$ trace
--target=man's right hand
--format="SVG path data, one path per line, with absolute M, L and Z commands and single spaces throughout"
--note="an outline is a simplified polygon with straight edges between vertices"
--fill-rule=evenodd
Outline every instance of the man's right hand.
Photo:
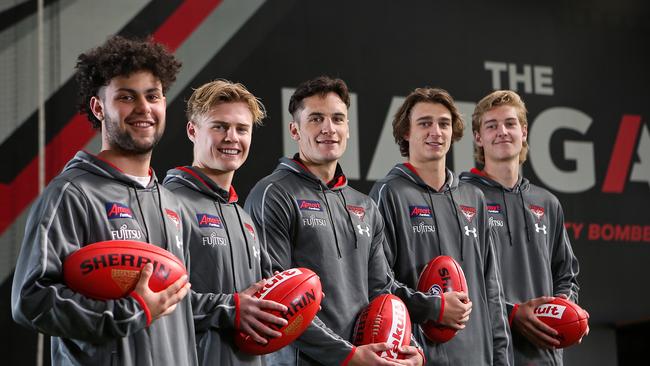
M 153 264 L 147 263 L 141 271 L 139 280 L 134 290 L 142 299 L 145 303 L 150 313 L 152 322 L 159 318 L 167 315 L 175 311 L 176 305 L 189 293 L 190 285 L 187 281 L 187 275 L 184 275 L 165 289 L 159 292 L 154 292 L 150 289 L 148 284 L 153 272 Z
M 540 305 L 553 301 L 553 297 L 542 296 L 528 301 L 519 305 L 513 318 L 512 325 L 520 334 L 524 335 L 527 339 L 538 347 L 550 349 L 559 346 L 560 342 L 556 339 L 558 332 L 541 321 L 534 315 L 534 309 Z
M 464 292 L 459 292 L 454 291 L 443 293 L 444 301 L 444 309 L 442 318 L 440 324 L 456 330 L 460 330 L 464 329 L 469 319 L 469 316 L 472 310 L 472 303 L 469 299 L 468 295 Z
M 265 281 L 261 280 L 248 288 L 239 294 L 239 299 L 240 329 L 247 334 L 251 336 L 253 340 L 261 344 L 268 343 L 267 338 L 272 337 L 279 337 L 283 334 L 271 328 L 264 323 L 274 324 L 281 327 L 287 324 L 287 320 L 268 313 L 267 311 L 272 311 L 285 312 L 288 310 L 286 306 L 274 301 L 259 299 L 253 296 L 257 291 L 261 290 L 264 285 Z
M 387 351 L 393 348 L 393 346 L 386 343 L 375 343 L 361 346 L 357 346 L 354 355 L 347 365 L 352 366 L 360 366 L 369 365 L 376 366 L 391 366 L 400 365 L 399 361 L 379 357 L 377 352 Z

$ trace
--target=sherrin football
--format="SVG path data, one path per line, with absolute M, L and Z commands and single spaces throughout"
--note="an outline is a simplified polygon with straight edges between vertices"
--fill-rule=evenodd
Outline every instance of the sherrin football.
M 435 258 L 428 263 L 421 273 L 418 282 L 417 290 L 428 294 L 441 295 L 446 292 L 456 291 L 463 292 L 468 292 L 467 282 L 463 271 L 460 265 L 452 257 L 443 255 Z M 444 343 L 453 338 L 458 330 L 437 324 L 430 320 L 420 325 L 424 334 L 430 341 L 438 343 Z
M 185 266 L 174 254 L 153 244 L 143 242 L 126 240 L 109 240 L 86 245 L 65 258 L 63 265 L 64 282 L 73 290 L 91 298 L 103 300 L 123 298 L 133 291 L 139 278 L 141 269 L 148 263 L 152 263 L 154 268 L 149 283 L 150 289 L 155 292 L 163 290 L 187 273 Z
M 541 305 L 534 309 L 534 313 L 540 320 L 554 329 L 559 333 L 557 337 L 560 342 L 559 348 L 564 348 L 572 345 L 576 343 L 584 336 L 588 326 L 588 322 L 589 314 L 578 305 L 568 300 L 557 297 L 553 301 Z
M 284 271 L 266 280 L 264 287 L 253 295 L 257 298 L 274 301 L 287 306 L 288 310 L 283 313 L 272 311 L 268 312 L 288 320 L 288 324 L 282 327 L 271 324 L 266 324 L 271 328 L 280 332 L 282 336 L 275 338 L 268 338 L 268 343 L 264 345 L 257 343 L 248 335 L 242 332 L 235 332 L 235 344 L 244 352 L 257 355 L 273 352 L 289 344 L 302 334 L 312 321 L 319 309 L 323 294 L 320 279 L 313 271 L 305 268 L 293 268 Z
M 409 345 L 411 340 L 411 325 L 409 313 L 401 299 L 391 294 L 384 294 L 378 296 L 370 302 L 358 317 L 354 328 L 353 339 L 353 343 L 358 346 L 374 343 L 387 343 L 392 345 L 392 349 L 377 353 L 381 357 L 395 359 L 404 358 L 398 352 L 398 348 L 404 346 Z

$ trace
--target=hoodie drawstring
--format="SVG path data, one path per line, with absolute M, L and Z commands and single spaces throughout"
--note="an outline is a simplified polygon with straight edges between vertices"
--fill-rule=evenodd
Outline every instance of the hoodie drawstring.
M 162 206 L 162 199 L 159 185 L 157 181 L 154 181 L 158 197 L 158 205 L 163 225 L 163 231 L 165 239 L 165 249 L 169 249 L 169 238 L 167 232 L 167 227 L 165 217 Z
M 454 209 L 457 225 L 458 225 L 459 233 L 460 253 L 461 261 L 464 261 L 463 238 L 463 233 L 461 225 L 460 219 L 454 198 L 453 197 L 453 190 L 449 188 L 449 197 L 450 203 L 453 209 Z
M 321 191 L 323 195 L 325 204 L 328 214 L 331 225 L 333 232 L 336 246 L 338 255 L 338 258 L 342 258 L 342 256 L 339 244 L 336 230 L 331 212 L 331 211 L 327 198 L 325 190 L 324 190 L 321 185 Z
M 442 254 L 443 256 L 441 243 L 439 233 L 440 228 L 439 228 L 432 197 L 431 193 L 429 188 L 428 187 L 424 189 L 426 189 L 429 199 L 429 203 L 430 203 L 434 221 L 436 237 L 437 238 L 438 250 L 438 254 L 439 252 L 441 256 Z
M 523 196 L 523 193 L 519 186 L 518 191 L 522 206 L 522 213 L 524 221 L 526 233 L 527 241 L 529 244 L 530 240 L 530 233 L 526 212 L 526 208 Z
M 221 219 L 222 224 L 226 233 L 230 255 L 231 273 L 235 274 L 235 265 L 234 263 L 232 243 L 230 236 L 230 232 L 228 229 L 226 221 L 224 218 L 223 211 L 221 205 L 221 203 L 217 201 L 212 201 Z M 238 292 L 239 290 L 237 283 L 237 278 L 233 275 L 234 286 L 235 292 Z
M 138 206 L 139 211 L 142 218 L 142 222 L 145 230 L 145 238 L 147 243 L 150 243 L 149 236 L 149 231 L 147 226 L 145 217 L 143 212 L 141 203 L 139 198 L 138 191 L 135 185 L 134 183 L 134 185 L 130 187 L 133 188 L 136 199 Z M 164 217 L 163 220 L 164 222 Z
M 502 188 L 501 191 L 504 204 L 504 213 L 507 230 L 510 244 L 511 247 L 513 244 L 511 231 L 509 223 L 508 214 L 507 202 L 506 199 L 505 192 Z
M 233 206 L 237 215 L 240 226 L 240 229 L 244 238 L 246 247 L 248 260 L 249 268 L 250 269 L 252 269 L 252 261 L 250 251 L 250 247 L 248 239 L 245 231 L 243 222 L 240 215 L 238 206 L 234 203 Z
M 347 213 L 348 218 L 355 238 L 355 249 L 358 249 L 358 237 L 357 233 L 355 229 L 354 223 L 351 216 L 350 211 L 347 206 L 347 202 L 345 198 L 345 196 L 342 190 L 337 191 L 339 192 L 342 198 L 344 207 Z

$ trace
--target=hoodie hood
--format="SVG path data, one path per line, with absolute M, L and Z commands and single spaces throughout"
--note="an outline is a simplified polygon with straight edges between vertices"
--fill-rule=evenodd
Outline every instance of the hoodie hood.
M 493 188 L 502 190 L 508 192 L 518 193 L 521 191 L 525 191 L 529 188 L 530 182 L 520 174 L 518 178 L 517 182 L 514 187 L 510 188 L 506 187 L 502 185 L 498 182 L 488 177 L 485 172 L 476 168 L 472 168 L 469 172 L 465 172 L 461 173 L 459 179 L 465 182 L 477 183 L 485 186 Z
M 279 164 L 276 169 L 276 171 L 290 171 L 295 174 L 298 174 L 300 177 L 309 181 L 313 184 L 316 189 L 321 190 L 328 190 L 337 191 L 341 190 L 347 186 L 347 179 L 342 170 L 341 166 L 337 162 L 334 178 L 329 182 L 324 182 L 313 174 L 309 170 L 300 160 L 299 155 L 295 154 L 293 158 L 282 157 Z
M 442 193 L 457 188 L 458 184 L 458 180 L 454 176 L 452 172 L 448 169 L 446 169 L 446 175 L 445 182 L 439 191 L 437 191 L 424 182 L 417 172 L 417 170 L 409 162 L 397 164 L 393 167 L 388 174 L 388 176 L 400 176 L 408 179 L 412 181 L 421 187 L 429 190 L 433 193 Z
M 197 168 L 192 166 L 181 166 L 169 170 L 162 184 L 166 184 L 174 182 L 200 192 L 222 203 L 236 203 L 238 200 L 238 196 L 233 186 L 231 185 L 229 190 L 227 191 L 220 187 L 211 179 Z
M 113 179 L 123 183 L 129 186 L 134 186 L 135 182 L 120 169 L 109 162 L 97 156 L 85 151 L 78 151 L 74 158 L 67 163 L 63 170 L 64 172 L 73 169 L 81 169 L 89 172 L 93 174 Z M 157 184 L 157 178 L 154 171 L 149 167 L 149 174 L 152 178 L 149 184 L 148 188 Z

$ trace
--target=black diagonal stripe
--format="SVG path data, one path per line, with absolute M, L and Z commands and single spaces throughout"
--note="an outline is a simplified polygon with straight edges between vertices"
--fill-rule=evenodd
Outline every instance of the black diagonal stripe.
M 152 166 L 156 168 L 157 173 L 162 174 L 172 167 L 184 165 L 192 161 L 192 149 L 184 128 L 186 120 L 185 113 L 186 102 L 189 98 L 194 88 L 218 78 L 224 78 L 243 82 L 254 93 L 259 92 L 252 80 L 264 84 L 266 78 L 271 79 L 275 76 L 266 75 L 260 76 L 256 74 L 264 74 L 263 68 L 252 70 L 246 67 L 251 65 L 246 63 L 247 59 L 264 43 L 278 24 L 284 22 L 288 13 L 302 2 L 295 0 L 277 2 L 265 2 L 247 21 L 189 83 L 187 87 L 168 106 L 166 117 L 167 125 L 164 136 L 152 157 Z M 268 154 L 264 163 L 259 165 L 249 163 L 237 172 L 238 181 L 253 182 L 252 175 L 259 175 L 259 170 L 252 174 L 248 169 L 255 170 L 254 166 L 274 166 L 277 161 L 277 154 Z M 281 111 L 275 108 L 270 112 L 277 113 L 278 117 L 274 117 L 274 121 L 281 121 Z M 250 186 L 242 186 L 244 192 L 248 193 Z M 240 188 L 237 186 L 238 193 Z
M 37 0 L 30 0 L 14 6 L 0 13 L 0 32 L 15 25 L 33 14 L 37 11 Z M 46 7 L 59 0 L 44 0 L 44 7 Z
M 36 155 L 38 149 L 37 134 L 38 112 L 34 111 L 18 128 L 16 128 L 0 147 L 0 156 L 11 157 L 0 172 L 0 183 L 8 184 L 17 176 Z M 72 77 L 47 100 L 45 105 L 46 115 L 46 144 L 54 138 L 76 113 L 77 85 Z M 182 4 L 182 0 L 151 2 L 140 11 L 118 34 L 131 37 L 145 37 L 152 33 Z

